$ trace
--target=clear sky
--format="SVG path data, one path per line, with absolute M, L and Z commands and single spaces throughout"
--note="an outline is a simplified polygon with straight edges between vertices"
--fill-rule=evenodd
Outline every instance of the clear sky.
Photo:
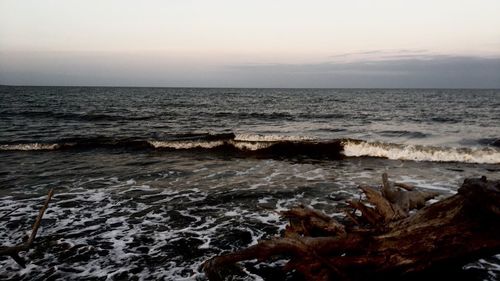
M 413 1 L 397 0 L 310 1 L 171 0 L 167 1 L 91 0 L 0 0 L 0 84 L 47 85 L 169 86 L 258 87 L 500 87 L 500 0 L 429 0 Z

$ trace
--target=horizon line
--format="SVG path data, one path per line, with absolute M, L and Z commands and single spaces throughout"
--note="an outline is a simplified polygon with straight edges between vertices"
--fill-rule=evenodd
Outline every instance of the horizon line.
M 490 88 L 464 87 L 460 88 L 452 87 L 252 87 L 230 86 L 222 86 L 218 87 L 212 86 L 127 86 L 119 85 L 121 86 L 99 85 L 32 85 L 0 84 L 0 87 L 49 87 L 72 88 L 139 88 L 176 89 L 319 89 L 317 90 L 324 89 L 351 89 L 355 90 L 357 89 L 361 90 L 366 89 L 382 89 L 392 90 L 401 89 L 424 90 L 500 90 L 500 88 Z

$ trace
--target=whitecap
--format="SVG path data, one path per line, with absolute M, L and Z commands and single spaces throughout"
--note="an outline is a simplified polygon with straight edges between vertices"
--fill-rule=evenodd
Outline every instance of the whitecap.
M 500 163 L 500 150 L 491 147 L 483 148 L 463 148 L 445 147 L 429 146 L 406 144 L 398 144 L 375 142 L 370 142 L 355 140 L 344 140 L 342 143 L 344 148 L 343 155 L 350 157 L 356 157 L 365 156 L 386 158 L 396 160 L 428 161 L 443 162 L 483 163 L 486 164 L 496 164 Z
M 28 143 L 26 144 L 8 144 L 0 145 L 0 150 L 7 151 L 29 151 L 48 150 L 54 150 L 59 148 L 61 146 L 58 144 L 54 144 L 34 143 Z

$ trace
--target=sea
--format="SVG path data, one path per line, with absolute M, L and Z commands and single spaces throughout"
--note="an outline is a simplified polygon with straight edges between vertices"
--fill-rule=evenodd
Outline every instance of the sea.
M 207 280 L 199 266 L 208 258 L 255 244 L 260 240 L 279 236 L 287 222 L 279 216 L 279 212 L 301 204 L 315 208 L 340 219 L 349 199 L 360 198 L 359 184 L 381 185 L 381 173 L 387 172 L 392 180 L 439 192 L 438 200 L 454 195 L 465 178 L 485 176 L 491 179 L 500 179 L 500 90 L 448 89 L 259 89 L 203 88 L 47 87 L 0 86 L 0 245 L 16 245 L 28 234 L 49 189 L 54 189 L 55 194 L 44 216 L 34 249 L 21 255 L 28 261 L 26 268 L 20 268 L 10 257 L 0 257 L 0 280 Z M 265 263 L 250 261 L 242 264 L 242 273 L 232 280 L 290 280 L 290 275 L 279 271 L 280 261 Z M 500 255 L 473 261 L 459 270 L 470 280 L 500 280 Z

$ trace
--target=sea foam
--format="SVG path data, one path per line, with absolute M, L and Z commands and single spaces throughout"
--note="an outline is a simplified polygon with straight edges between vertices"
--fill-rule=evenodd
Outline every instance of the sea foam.
M 495 164 L 500 163 L 500 150 L 491 147 L 473 148 L 461 148 L 445 147 L 429 146 L 406 144 L 397 144 L 377 142 L 370 142 L 355 140 L 344 140 L 342 143 L 344 149 L 343 154 L 348 157 L 358 157 L 362 156 L 377 157 L 399 160 L 426 161 L 445 162 L 479 163 L 488 164 Z
M 9 151 L 27 151 L 46 150 L 54 150 L 59 148 L 61 146 L 58 144 L 53 144 L 33 143 L 28 143 L 26 144 L 6 144 L 0 145 L 0 150 Z

